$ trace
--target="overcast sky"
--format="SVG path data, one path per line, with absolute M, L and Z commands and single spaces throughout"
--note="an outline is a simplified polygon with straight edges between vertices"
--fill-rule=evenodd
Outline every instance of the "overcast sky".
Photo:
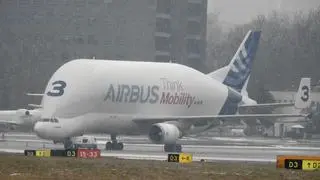
M 266 15 L 273 10 L 280 10 L 283 12 L 290 12 L 298 10 L 299 11 L 306 11 L 312 8 L 316 7 L 320 5 L 320 0 L 208 0 L 208 13 L 213 12 L 220 12 L 220 20 L 226 23 L 235 24 L 241 24 L 249 21 L 257 15 L 260 14 L 264 14 Z

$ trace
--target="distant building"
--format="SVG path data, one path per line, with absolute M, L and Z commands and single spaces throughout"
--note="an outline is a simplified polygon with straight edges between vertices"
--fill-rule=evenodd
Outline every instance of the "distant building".
M 23 91 L 37 91 L 43 89 L 48 79 L 57 68 L 65 62 L 75 58 L 106 59 L 119 59 L 141 61 L 170 61 L 188 65 L 197 69 L 201 61 L 205 62 L 207 10 L 207 0 L 0 0 L 0 51 L 1 57 L 10 63 L 9 67 L 20 73 L 16 76 L 10 75 L 10 87 L 17 92 L 11 92 L 10 101 L 17 102 L 24 100 Z M 25 84 L 16 85 L 19 80 L 23 80 Z
M 194 64 L 205 59 L 207 8 L 207 0 L 93 0 L 0 0 L 0 20 L 3 29 L 0 35 L 2 41 L 9 38 L 10 33 L 17 35 L 16 42 L 25 43 L 24 40 L 32 42 L 30 45 L 36 48 L 40 46 L 51 46 L 60 48 L 53 49 L 57 55 L 56 58 L 67 59 L 79 57 L 88 57 L 96 56 L 96 58 L 140 60 L 149 61 L 166 61 L 173 60 L 182 63 L 187 63 Z M 38 54 L 45 56 L 50 49 L 39 50 Z

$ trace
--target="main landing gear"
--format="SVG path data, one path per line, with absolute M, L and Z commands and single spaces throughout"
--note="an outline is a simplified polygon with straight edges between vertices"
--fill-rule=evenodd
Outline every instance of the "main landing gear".
M 111 142 L 107 142 L 106 145 L 106 150 L 123 150 L 124 145 L 122 145 L 124 144 L 120 142 L 119 144 L 117 141 L 116 136 L 115 134 L 111 134 Z
M 65 150 L 66 149 L 73 149 L 74 146 L 73 143 L 70 138 L 66 138 L 63 142 Z M 57 143 L 57 141 L 54 141 L 54 143 Z
M 164 151 L 167 152 L 178 152 L 178 153 L 182 152 L 182 146 L 179 144 L 165 144 L 164 147 Z

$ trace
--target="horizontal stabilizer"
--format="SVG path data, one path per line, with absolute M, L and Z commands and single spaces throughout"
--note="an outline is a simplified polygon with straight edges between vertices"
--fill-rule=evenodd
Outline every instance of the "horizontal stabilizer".
M 33 104 L 28 104 L 29 107 L 36 108 L 42 108 L 42 106 L 41 105 Z
M 28 104 L 29 107 L 36 108 L 42 108 L 42 106 L 38 104 Z
M 35 93 L 26 93 L 27 96 L 43 96 L 45 94 Z

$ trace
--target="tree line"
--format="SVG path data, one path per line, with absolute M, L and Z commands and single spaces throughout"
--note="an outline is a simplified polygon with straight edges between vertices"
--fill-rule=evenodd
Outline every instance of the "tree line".
M 219 22 L 218 14 L 208 14 L 208 36 L 207 51 L 208 55 L 206 72 L 212 69 L 216 69 L 227 64 L 234 54 L 245 35 L 249 29 L 257 29 L 262 31 L 259 47 L 256 56 L 252 74 L 249 85 L 249 90 L 262 86 L 266 89 L 271 90 L 296 90 L 301 77 L 311 77 L 314 85 L 320 78 L 320 73 L 319 69 L 320 65 L 320 6 L 306 13 L 298 12 L 291 16 L 290 15 L 275 11 L 269 16 L 260 15 L 247 24 L 239 25 L 226 32 L 223 31 L 223 24 Z

